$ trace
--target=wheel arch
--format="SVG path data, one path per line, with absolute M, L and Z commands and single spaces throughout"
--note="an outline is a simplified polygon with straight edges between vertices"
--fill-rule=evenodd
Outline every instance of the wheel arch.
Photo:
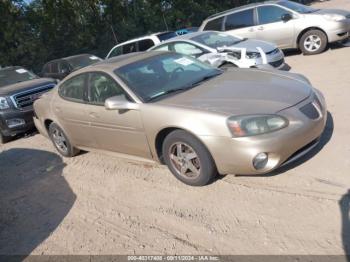
M 302 36 L 307 32 L 311 30 L 318 30 L 322 32 L 326 35 L 327 41 L 327 45 L 328 43 L 328 36 L 326 32 L 326 31 L 319 27 L 315 26 L 311 27 L 306 28 L 299 33 L 296 40 L 296 45 L 299 49 L 299 42 Z
M 163 156 L 162 148 L 164 140 L 170 133 L 176 130 L 180 130 L 184 131 L 188 133 L 194 137 L 199 141 L 200 141 L 205 148 L 206 148 L 213 159 L 215 164 L 216 164 L 216 162 L 211 151 L 200 137 L 194 133 L 182 127 L 170 126 L 172 127 L 166 127 L 159 130 L 155 138 L 154 143 L 156 154 L 156 156 L 158 160 L 161 164 L 165 164 Z

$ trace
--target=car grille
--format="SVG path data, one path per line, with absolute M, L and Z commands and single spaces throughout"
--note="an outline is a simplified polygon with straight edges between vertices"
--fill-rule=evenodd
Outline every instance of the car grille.
M 11 96 L 11 99 L 14 104 L 16 108 L 21 109 L 31 106 L 34 102 L 36 100 L 43 94 L 51 90 L 55 85 L 54 84 L 51 84 L 47 85 L 36 88 L 18 93 Z
M 266 52 L 266 55 L 273 55 L 278 53 L 279 51 L 279 49 L 277 48 L 275 49 L 271 50 L 273 51 Z
M 322 110 L 322 106 L 320 102 L 316 96 L 315 95 L 315 100 L 312 102 L 305 105 L 299 109 L 301 112 L 309 118 L 312 119 L 318 119 L 321 115 Z
M 274 67 L 278 67 L 284 63 L 284 59 L 283 58 L 277 61 L 271 62 L 269 64 Z

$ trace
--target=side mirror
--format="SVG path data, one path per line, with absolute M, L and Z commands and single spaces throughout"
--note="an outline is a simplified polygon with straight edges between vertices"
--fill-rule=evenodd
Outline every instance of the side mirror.
M 127 101 L 124 95 L 119 95 L 121 96 L 116 96 L 106 99 L 105 104 L 105 108 L 108 110 L 137 110 L 139 109 L 139 105 L 136 103 L 131 102 Z
M 291 14 L 287 13 L 285 15 L 284 13 L 281 17 L 281 20 L 285 22 L 289 22 L 288 21 L 294 18 L 293 17 Z

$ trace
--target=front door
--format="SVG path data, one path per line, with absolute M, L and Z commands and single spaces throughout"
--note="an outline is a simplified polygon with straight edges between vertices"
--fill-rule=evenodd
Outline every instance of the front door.
M 88 99 L 89 103 L 86 107 L 88 115 L 90 119 L 90 129 L 94 136 L 96 142 L 99 148 L 105 150 L 121 153 L 133 155 L 146 158 L 151 158 L 148 144 L 144 129 L 140 112 L 137 110 L 120 111 L 116 110 L 107 110 L 104 105 L 106 99 L 116 96 L 120 96 L 129 101 L 130 99 L 121 86 L 110 76 L 105 73 L 99 72 L 94 72 L 89 74 L 89 88 Z
M 272 5 L 265 5 L 257 8 L 258 21 L 257 34 L 257 38 L 263 40 L 271 42 L 276 44 L 280 48 L 289 48 L 293 47 L 294 35 L 294 19 L 287 21 L 282 21 L 282 15 L 289 14 L 293 17 L 293 14 L 285 9 Z
M 254 8 L 249 8 L 251 9 L 248 9 L 227 15 L 224 22 L 224 27 L 226 32 L 235 36 L 235 35 L 246 38 L 256 38 L 257 29 L 255 23 L 254 12 Z

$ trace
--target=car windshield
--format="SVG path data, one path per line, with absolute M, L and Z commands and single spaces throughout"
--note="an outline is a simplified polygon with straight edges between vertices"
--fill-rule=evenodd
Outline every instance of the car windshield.
M 156 55 L 149 58 L 129 64 L 115 70 L 115 74 L 120 77 L 141 100 L 145 102 L 149 102 L 164 98 L 168 95 L 178 92 L 182 92 L 194 87 L 204 81 L 205 81 L 222 73 L 222 70 L 210 66 L 190 57 L 180 54 L 167 52 Z
M 280 5 L 288 8 L 299 13 L 303 14 L 312 13 L 317 11 L 320 9 L 317 9 L 307 6 L 297 3 L 289 1 L 282 1 L 278 3 Z
M 10 68 L 0 69 L 0 88 L 9 85 L 13 84 L 30 80 L 40 78 L 31 72 L 23 68 L 18 67 L 16 68 Z
M 91 65 L 98 62 L 102 61 L 102 59 L 96 56 L 92 55 L 83 55 L 81 56 L 74 57 L 67 59 L 67 60 L 72 67 L 74 71 L 84 67 Z
M 232 46 L 244 40 L 241 39 L 227 34 L 221 33 L 211 32 L 207 32 L 191 38 L 191 40 L 198 42 L 202 44 L 210 47 L 216 49 L 220 47 L 227 46 Z

